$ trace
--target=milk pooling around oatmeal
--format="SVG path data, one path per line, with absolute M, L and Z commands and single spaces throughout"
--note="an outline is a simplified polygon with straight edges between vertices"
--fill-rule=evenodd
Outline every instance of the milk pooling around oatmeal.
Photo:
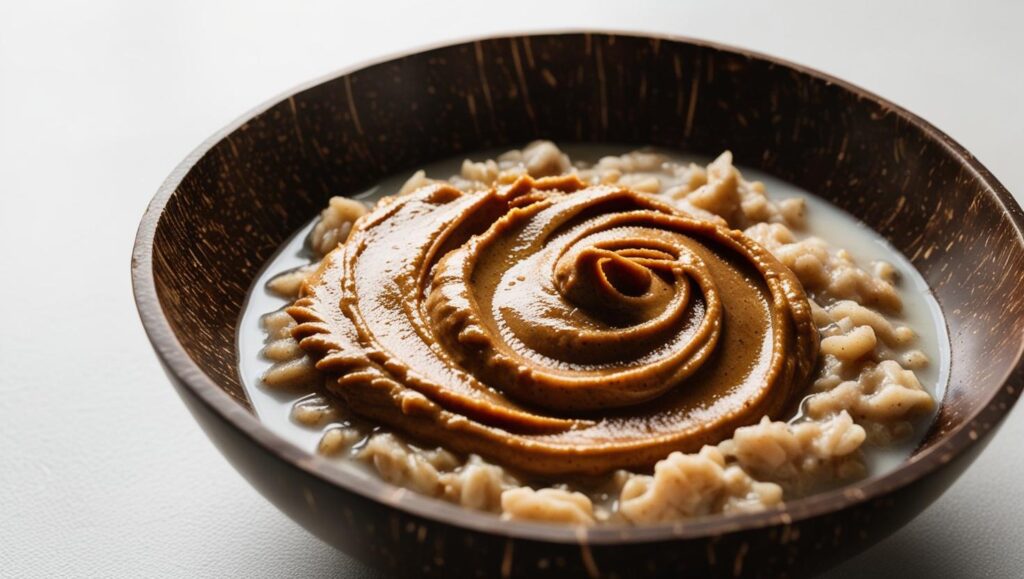
M 515 152 L 526 170 L 563 173 L 571 165 L 585 182 L 607 182 L 678 205 L 690 213 L 742 228 L 796 273 L 815 298 L 815 320 L 823 336 L 824 361 L 795 426 L 774 422 L 737 429 L 736 435 L 693 455 L 678 455 L 658 463 L 654 476 L 619 471 L 603 483 L 518 480 L 512 472 L 478 457 L 461 458 L 446 451 L 422 450 L 373 424 L 350 428 L 356 419 L 341 415 L 321 398 L 308 398 L 294 410 L 296 419 L 316 428 L 301 427 L 289 419 L 289 405 L 311 389 L 286 394 L 259 384 L 269 365 L 257 355 L 263 343 L 258 316 L 286 304 L 263 289 L 274 273 L 315 260 L 315 256 L 302 253 L 302 236 L 292 239 L 258 281 L 243 318 L 240 339 L 243 378 L 261 418 L 304 448 L 341 449 L 339 462 L 367 465 L 390 481 L 475 508 L 501 512 L 512 518 L 536 518 L 585 524 L 606 520 L 644 521 L 673 519 L 710 512 L 763 508 L 780 500 L 782 488 L 791 497 L 808 491 L 807 479 L 847 479 L 896 441 L 913 441 L 912 427 L 927 421 L 903 419 L 895 409 L 904 404 L 921 412 L 931 408 L 931 397 L 917 382 L 919 376 L 928 388 L 945 382 L 941 319 L 928 310 L 927 296 L 906 291 L 927 288 L 911 267 L 873 234 L 831 206 L 768 178 L 769 199 L 747 170 L 742 178 L 722 158 L 704 168 L 645 153 L 606 159 L 590 167 L 578 159 L 595 160 L 608 151 L 567 149 L 574 162 L 547 154 L 547 167 L 530 167 L 529 151 Z M 428 167 L 430 177 L 448 177 L 454 187 L 472 192 L 512 164 L 506 160 Z M 271 341 L 264 353 L 278 360 L 275 371 L 265 375 L 281 384 L 307 376 L 310 368 L 287 339 Z M 285 317 L 267 318 L 271 334 L 293 323 Z M 685 473 L 691 482 L 685 489 L 671 483 L 675 475 Z M 426 183 L 427 173 L 412 180 L 415 189 Z M 381 187 L 393 193 L 402 186 L 396 181 Z M 891 266 L 870 264 L 877 257 L 895 263 Z M 833 247 L 856 248 L 853 257 Z M 791 200 L 794 194 L 807 199 L 807 205 Z M 886 279 L 898 278 L 899 293 Z M 873 464 L 871 473 L 887 465 Z M 336 218 L 345 211 L 324 214 Z

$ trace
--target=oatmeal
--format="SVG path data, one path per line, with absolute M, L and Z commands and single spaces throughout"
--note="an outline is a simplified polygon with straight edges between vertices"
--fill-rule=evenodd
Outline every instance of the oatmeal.
M 913 330 L 899 322 L 902 302 L 894 267 L 881 262 L 863 266 L 845 249 L 804 232 L 809 215 L 803 199 L 771 200 L 760 182 L 745 180 L 727 152 L 704 167 L 644 151 L 603 158 L 591 165 L 575 162 L 551 142 L 538 142 L 487 161 L 462 163 L 460 173 L 440 182 L 419 171 L 374 209 L 352 199 L 334 198 L 310 234 L 311 264 L 282 273 L 267 288 L 297 303 L 263 318 L 268 338 L 262 354 L 273 364 L 263 376 L 264 388 L 300 395 L 292 420 L 322 433 L 320 453 L 367 465 L 390 483 L 508 518 L 582 524 L 616 521 L 637 524 L 765 508 L 868 473 L 865 449 L 905 441 L 935 402 L 916 375 L 931 365 Z

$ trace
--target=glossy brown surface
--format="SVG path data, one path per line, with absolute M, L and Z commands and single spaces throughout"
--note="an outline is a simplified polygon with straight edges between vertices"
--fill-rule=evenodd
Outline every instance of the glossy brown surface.
M 133 281 L 142 321 L 173 382 L 212 440 L 263 494 L 318 536 L 364 560 L 395 573 L 474 576 L 551 575 L 627 576 L 653 574 L 781 577 L 802 575 L 832 564 L 885 536 L 933 501 L 966 468 L 1016 400 L 1024 380 L 1021 356 L 1024 330 L 1024 248 L 1021 210 L 997 181 L 965 150 L 919 118 L 862 90 L 816 72 L 760 56 L 689 41 L 597 34 L 557 34 L 484 40 L 430 50 L 351 71 L 298 90 L 251 113 L 206 142 L 170 176 L 143 219 L 133 258 Z M 556 140 L 650 144 L 708 153 L 732 149 L 738 163 L 759 167 L 826 198 L 872 226 L 909 257 L 933 289 L 946 317 L 952 347 L 951 376 L 936 424 L 911 461 L 889 475 L 786 504 L 783 509 L 739 516 L 714 516 L 684 524 L 585 530 L 498 520 L 381 485 L 369 485 L 280 440 L 249 413 L 236 368 L 235 329 L 246 292 L 260 267 L 286 237 L 317 213 L 331 195 L 357 191 L 388 174 L 468 151 L 519 144 L 540 137 Z
M 796 276 L 762 247 L 738 231 L 687 216 L 651 196 L 615 186 L 588 186 L 574 175 L 536 180 L 524 177 L 484 192 L 464 193 L 449 185 L 434 185 L 387 200 L 355 224 L 345 244 L 328 255 L 289 313 L 299 323 L 292 334 L 332 379 L 327 390 L 344 400 L 344 407 L 411 436 L 411 440 L 483 456 L 503 465 L 538 474 L 599 474 L 619 468 L 648 468 L 674 451 L 692 452 L 730 437 L 736 429 L 791 409 L 815 367 L 818 337 L 807 299 Z

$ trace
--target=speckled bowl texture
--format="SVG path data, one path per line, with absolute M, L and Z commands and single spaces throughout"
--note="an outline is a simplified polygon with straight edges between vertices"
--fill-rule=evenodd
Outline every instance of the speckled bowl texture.
M 1024 247 L 1022 210 L 989 172 L 957 143 L 918 117 L 870 93 L 823 74 L 765 56 L 691 40 L 594 33 L 569 33 L 493 38 L 432 49 L 343 72 L 294 90 L 246 115 L 201 145 L 168 177 L 141 222 L 132 263 L 135 296 L 144 326 L 173 384 L 206 432 L 234 466 L 268 499 L 319 538 L 378 568 L 400 575 L 503 577 L 577 576 L 798 577 L 826 568 L 888 535 L 933 502 L 973 461 L 1017 398 L 1024 381 Z M 381 483 L 368 486 L 273 434 L 254 417 L 239 379 L 236 334 L 241 309 L 256 274 L 283 241 L 318 213 L 330 196 L 354 193 L 395 172 L 409 172 L 430 161 L 489 148 L 517 146 L 536 138 L 659 146 L 706 154 L 732 149 L 739 164 L 757 167 L 821 195 L 873 227 L 909 258 L 931 286 L 945 315 L 952 346 L 951 375 L 938 417 L 924 442 L 905 465 L 887 475 L 757 513 L 647 526 L 581 528 L 503 521 Z

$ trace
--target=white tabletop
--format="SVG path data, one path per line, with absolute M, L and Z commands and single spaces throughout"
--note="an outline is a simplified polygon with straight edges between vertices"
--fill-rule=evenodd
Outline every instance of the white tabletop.
M 371 57 L 469 35 L 571 27 L 608 28 L 689 35 L 751 48 L 818 68 L 868 88 L 924 116 L 973 151 L 1011 191 L 1024 196 L 1024 33 L 1024 2 L 879 2 L 874 4 L 809 2 L 507 2 L 489 7 L 483 2 L 294 2 L 292 7 L 194 0 L 145 5 L 140 2 L 5 2 L 0 5 L 0 388 L 0 575 L 71 575 L 197 577 L 301 575 L 371 577 L 375 574 L 307 534 L 251 489 L 208 442 L 167 383 L 143 334 L 130 294 L 129 259 L 136 226 L 150 197 L 175 165 L 210 134 L 251 107 L 297 83 Z M 1018 408 L 980 459 L 947 494 L 905 529 L 830 573 L 828 577 L 1024 577 L 1024 553 L 1018 536 L 1024 502 L 1015 497 L 1024 469 L 1017 440 L 1024 435 L 1024 413 Z

